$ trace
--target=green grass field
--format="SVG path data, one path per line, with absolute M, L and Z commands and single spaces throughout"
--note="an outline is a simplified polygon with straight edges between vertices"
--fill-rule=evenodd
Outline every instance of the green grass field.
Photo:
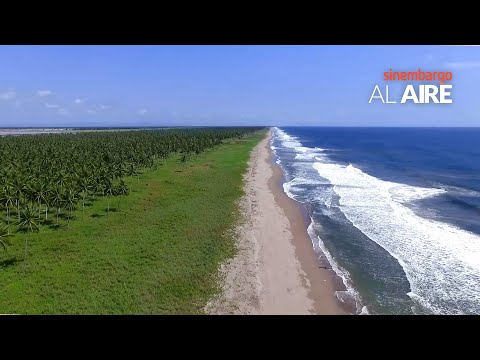
M 103 198 L 86 207 L 83 221 L 81 203 L 77 208 L 74 221 L 57 229 L 42 226 L 39 233 L 17 233 L 9 238 L 10 245 L 7 251 L 0 249 L 0 313 L 37 314 L 201 314 L 206 303 L 218 289 L 217 270 L 220 262 L 235 254 L 234 240 L 227 235 L 229 229 L 233 228 L 239 215 L 236 202 L 242 195 L 242 176 L 245 172 L 250 151 L 265 134 L 261 132 L 216 147 L 192 158 L 186 165 L 180 163 L 177 157 L 172 158 L 155 170 L 150 170 L 141 175 L 139 181 L 135 178 L 125 178 L 132 191 L 127 197 L 113 197 L 109 205 L 116 211 L 111 211 L 107 220 L 107 198 Z M 28 240 L 28 255 L 24 261 L 25 240 Z

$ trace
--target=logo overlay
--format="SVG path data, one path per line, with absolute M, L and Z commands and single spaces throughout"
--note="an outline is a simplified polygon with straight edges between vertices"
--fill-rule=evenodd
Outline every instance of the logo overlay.
M 452 80 L 453 76 L 452 72 L 434 72 L 418 70 L 419 71 L 394 71 L 391 69 L 383 73 L 385 82 L 398 81 L 415 81 L 424 82 L 426 83 L 415 86 L 412 84 L 407 84 L 399 103 L 402 104 L 408 103 L 423 104 L 433 103 L 438 104 L 449 104 L 453 103 L 452 95 L 451 91 L 454 85 L 444 83 Z M 376 102 L 381 102 L 385 104 L 396 104 L 398 99 L 394 100 L 389 98 L 389 85 L 385 85 L 385 92 L 383 93 L 378 83 L 374 89 L 370 98 L 369 103 Z M 438 85 L 432 84 L 427 84 L 426 82 L 438 82 Z

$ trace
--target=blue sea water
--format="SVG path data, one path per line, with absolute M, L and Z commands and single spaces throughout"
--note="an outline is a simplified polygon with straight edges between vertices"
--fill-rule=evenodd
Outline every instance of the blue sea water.
M 276 159 L 285 172 L 284 190 L 292 198 L 304 204 L 312 221 L 308 229 L 315 250 L 327 257 L 333 268 L 342 279 L 348 290 L 336 293 L 341 301 L 355 300 L 358 313 L 383 314 L 480 314 L 480 128 L 339 128 L 285 127 L 272 129 L 272 146 Z

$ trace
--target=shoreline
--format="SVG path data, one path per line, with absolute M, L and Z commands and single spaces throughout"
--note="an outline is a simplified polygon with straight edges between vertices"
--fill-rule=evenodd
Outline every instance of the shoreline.
M 334 271 L 323 253 L 319 254 L 315 252 L 310 235 L 308 233 L 307 229 L 311 222 L 310 218 L 304 205 L 291 198 L 284 192 L 283 187 L 285 176 L 284 172 L 280 165 L 274 162 L 274 154 L 268 143 L 269 157 L 269 161 L 273 171 L 273 175 L 269 181 L 269 187 L 274 195 L 276 203 L 282 208 L 290 223 L 290 228 L 292 232 L 296 255 L 309 279 L 311 284 L 309 291 L 309 296 L 314 300 L 315 308 L 317 314 L 355 314 L 355 305 L 343 303 L 337 299 L 335 292 L 347 290 L 342 280 Z
M 252 151 L 244 184 L 245 194 L 240 201 L 239 206 L 244 217 L 241 222 L 233 231 L 237 247 L 237 255 L 220 266 L 220 280 L 221 290 L 205 307 L 205 313 L 212 314 L 352 314 L 352 310 L 338 300 L 334 292 L 344 289 L 343 284 L 332 270 L 323 269 L 308 234 L 305 210 L 282 190 L 283 169 L 273 162 L 273 152 L 270 147 L 271 129 Z

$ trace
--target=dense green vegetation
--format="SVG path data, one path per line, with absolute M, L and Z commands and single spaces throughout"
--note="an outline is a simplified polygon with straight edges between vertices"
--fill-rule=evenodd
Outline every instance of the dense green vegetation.
M 129 189 L 121 178 L 125 176 L 138 176 L 140 169 L 154 167 L 157 159 L 164 160 L 173 153 L 181 152 L 181 158 L 184 163 L 192 153 L 198 154 L 206 149 L 219 144 L 224 139 L 238 137 L 254 129 L 240 128 L 238 129 L 202 129 L 114 132 L 6 137 L 0 137 L 0 210 L 4 210 L 8 236 L 12 221 L 16 223 L 18 230 L 38 231 L 40 224 L 52 225 L 48 218 L 50 209 L 54 209 L 56 220 L 55 225 L 59 225 L 62 210 L 66 212 L 63 217 L 68 223 L 79 201 L 84 211 L 86 201 L 93 201 L 100 196 L 128 195 Z M 5 246 L 3 239 L 1 245 Z
M 219 262 L 233 254 L 233 241 L 224 235 L 235 221 L 235 202 L 241 194 L 242 177 L 250 151 L 263 135 L 248 133 L 255 129 L 201 129 L 195 130 L 174 130 L 26 136 L 0 138 L 2 206 L 4 221 L 0 231 L 0 313 L 201 313 L 204 305 L 215 290 L 215 275 Z

